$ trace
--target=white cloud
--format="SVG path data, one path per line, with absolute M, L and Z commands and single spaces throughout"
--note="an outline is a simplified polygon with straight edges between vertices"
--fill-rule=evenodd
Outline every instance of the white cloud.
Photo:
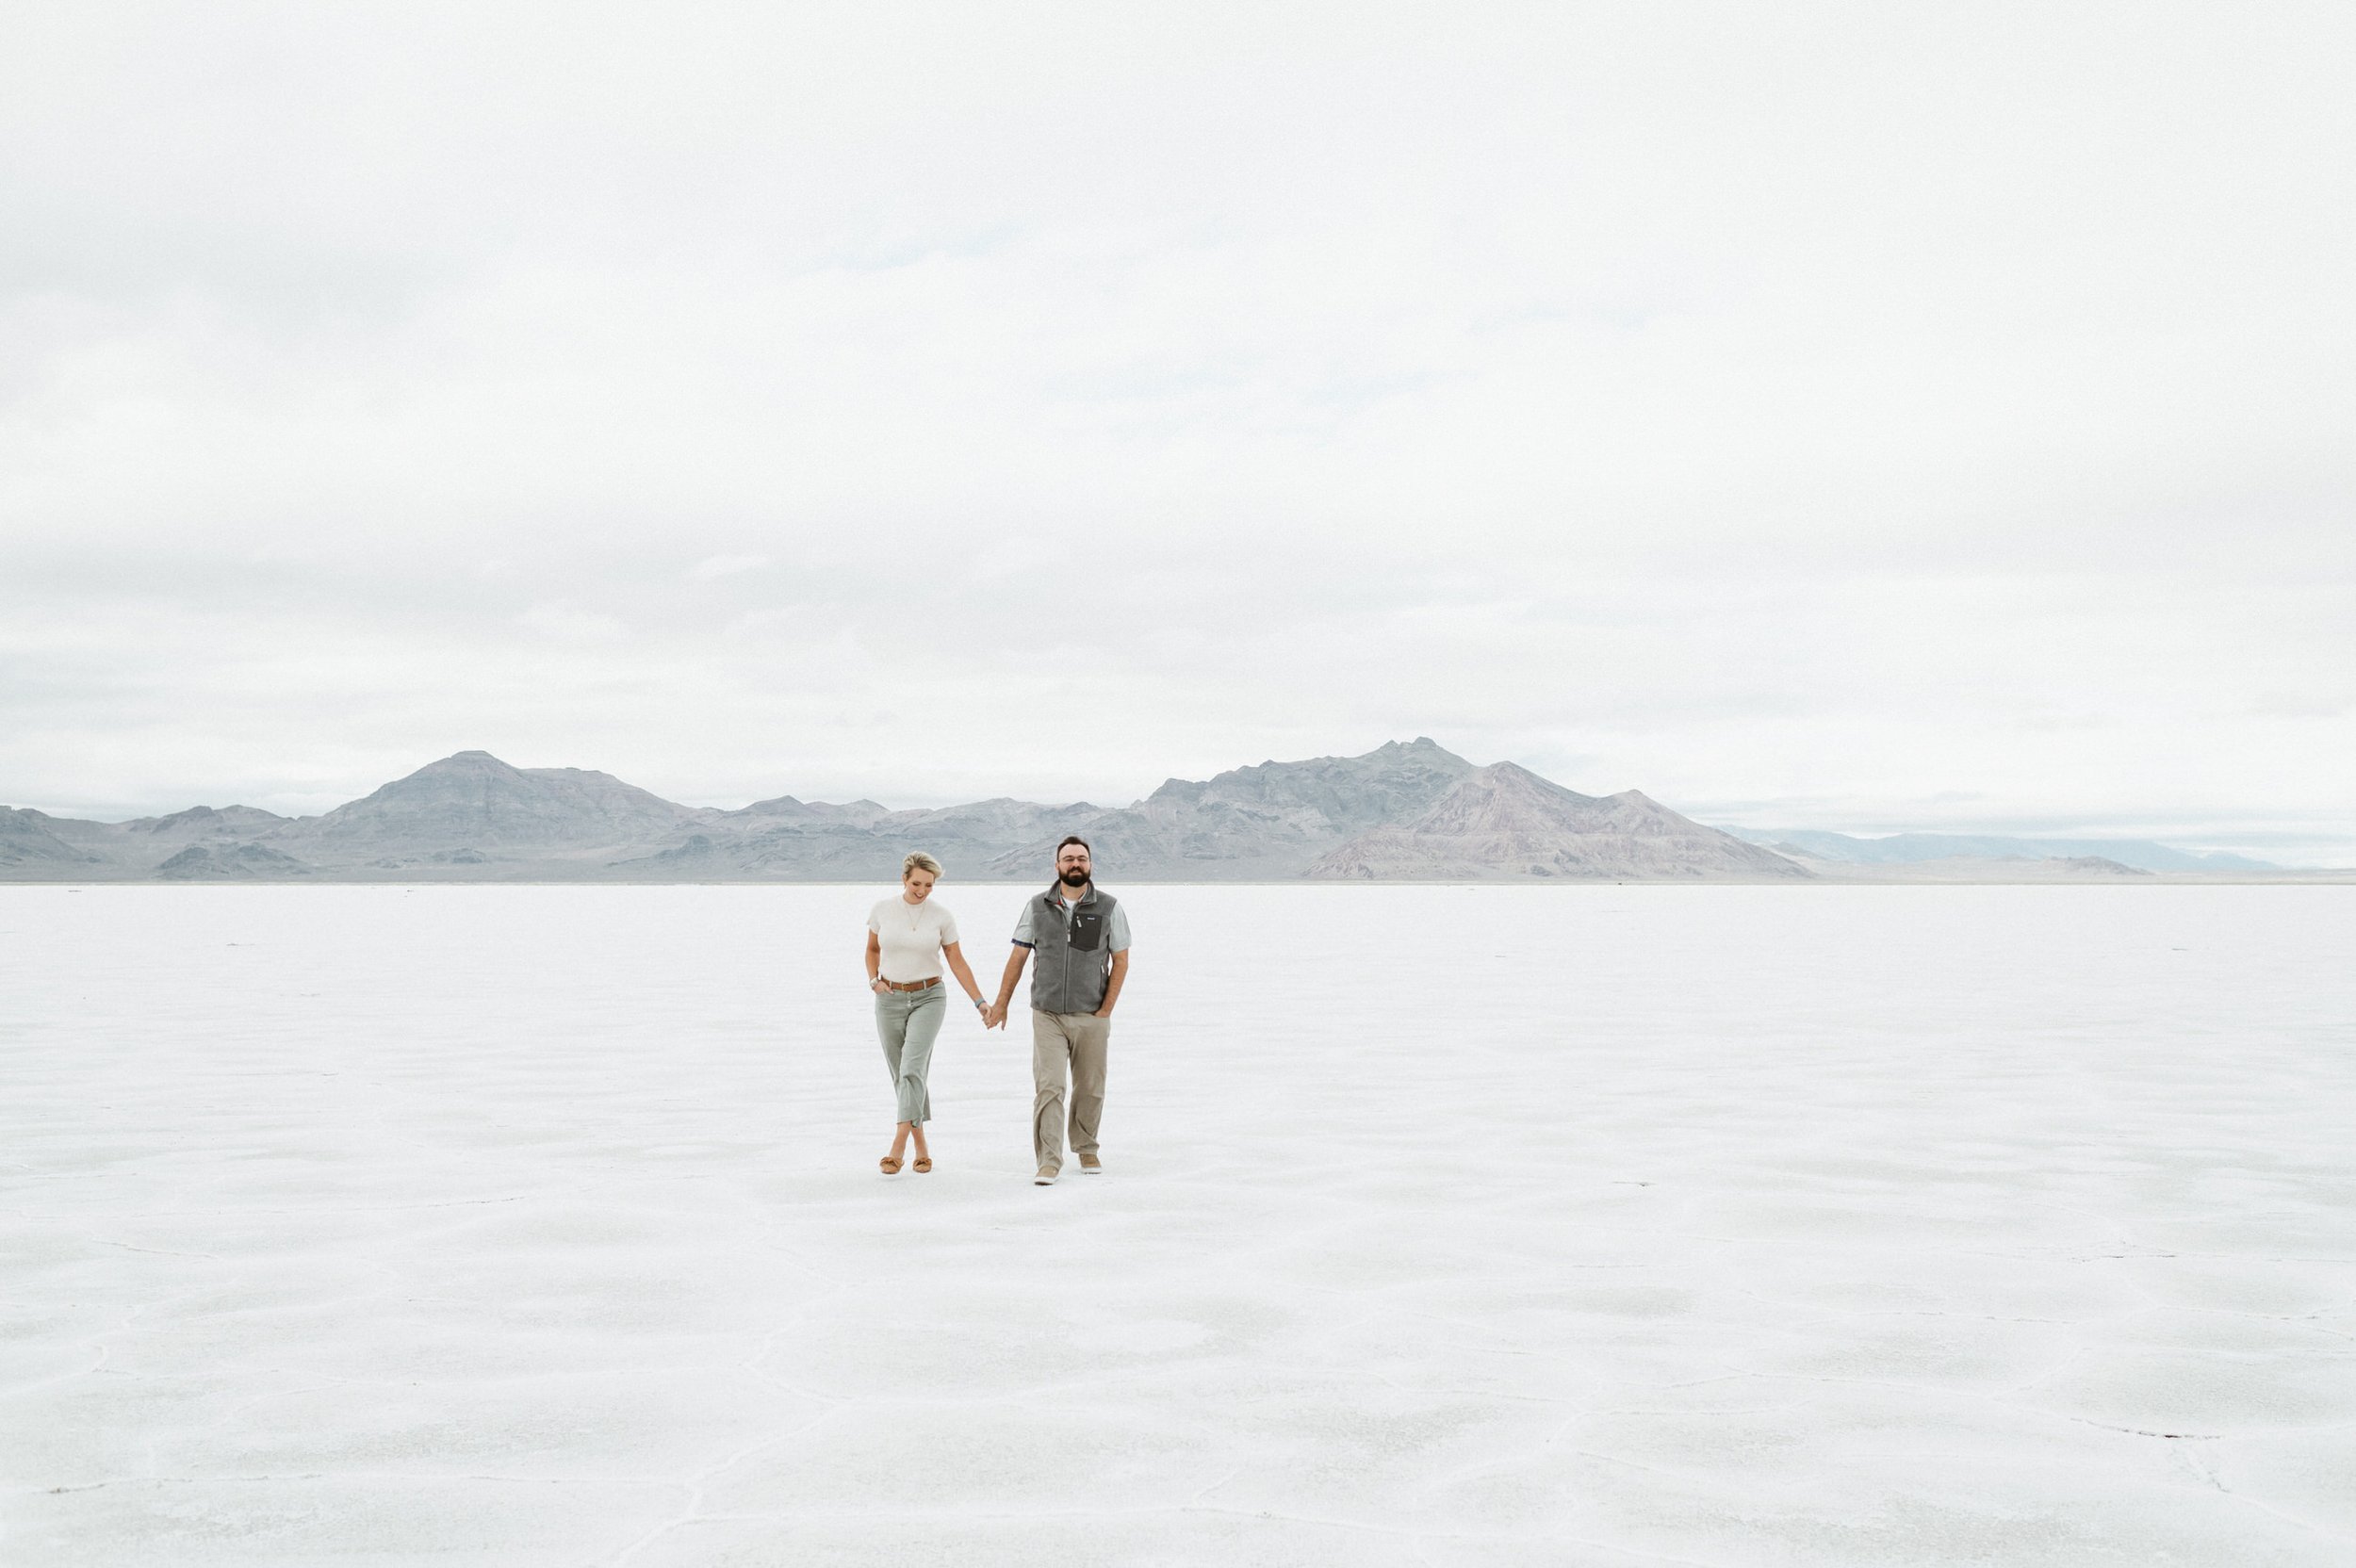
M 692 580 L 703 581 L 767 568 L 773 564 L 769 557 L 760 555 L 722 554 L 705 558 L 689 569 L 687 576 Z
M 602 643 L 618 641 L 627 634 L 627 628 L 614 616 L 586 610 L 563 600 L 535 603 L 517 617 L 519 624 L 556 641 L 574 643 Z

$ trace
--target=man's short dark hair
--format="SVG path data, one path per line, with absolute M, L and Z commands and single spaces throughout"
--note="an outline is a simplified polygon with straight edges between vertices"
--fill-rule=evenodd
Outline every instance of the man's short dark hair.
M 1072 845 L 1076 845 L 1088 851 L 1092 860 L 1092 848 L 1087 841 L 1076 835 L 1067 835 L 1055 847 L 1055 853 L 1058 858 L 1062 849 Z

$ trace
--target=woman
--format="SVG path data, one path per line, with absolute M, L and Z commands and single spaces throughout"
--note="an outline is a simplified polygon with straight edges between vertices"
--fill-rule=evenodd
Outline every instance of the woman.
M 923 1127 L 930 1116 L 926 1076 L 933 1046 L 947 1008 L 941 964 L 943 958 L 974 1005 L 987 1017 L 987 1006 L 960 950 L 955 917 L 929 898 L 942 868 L 931 856 L 919 852 L 905 857 L 901 894 L 876 903 L 869 917 L 865 959 L 884 1055 L 895 1085 L 898 1119 L 890 1152 L 878 1162 L 883 1174 L 897 1174 L 909 1139 L 914 1139 L 916 1172 L 927 1173 L 933 1168 Z

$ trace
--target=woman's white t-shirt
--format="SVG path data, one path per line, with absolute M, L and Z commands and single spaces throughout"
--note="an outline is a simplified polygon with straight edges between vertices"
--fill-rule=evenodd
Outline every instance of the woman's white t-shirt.
M 878 938 L 881 977 L 899 984 L 941 977 L 941 948 L 960 940 L 953 915 L 933 897 L 912 906 L 898 894 L 878 902 L 871 911 L 867 928 Z

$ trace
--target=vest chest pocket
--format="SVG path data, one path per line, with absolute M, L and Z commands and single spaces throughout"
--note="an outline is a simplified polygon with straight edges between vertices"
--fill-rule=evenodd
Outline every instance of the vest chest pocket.
M 1070 930 L 1070 945 L 1075 950 L 1092 952 L 1098 949 L 1103 939 L 1104 917 L 1100 914 L 1082 911 L 1073 915 Z

